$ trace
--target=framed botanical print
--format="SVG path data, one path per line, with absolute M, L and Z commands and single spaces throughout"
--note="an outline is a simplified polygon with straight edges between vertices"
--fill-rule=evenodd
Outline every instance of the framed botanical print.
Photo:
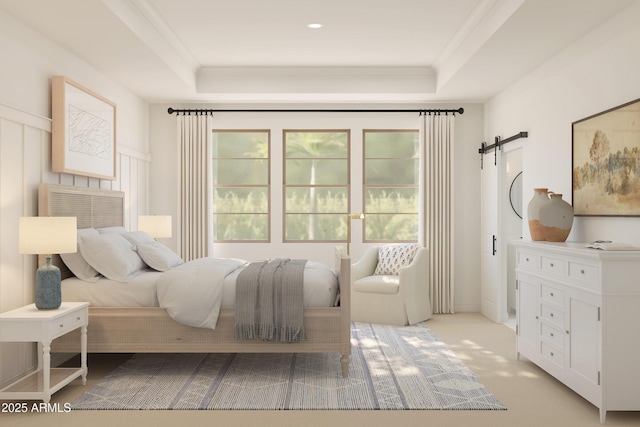
M 640 216 L 640 98 L 622 105 L 572 123 L 572 199 L 575 216 Z
M 116 180 L 116 104 L 80 85 L 62 76 L 53 76 L 52 81 L 52 168 L 53 172 L 66 173 L 111 180 Z

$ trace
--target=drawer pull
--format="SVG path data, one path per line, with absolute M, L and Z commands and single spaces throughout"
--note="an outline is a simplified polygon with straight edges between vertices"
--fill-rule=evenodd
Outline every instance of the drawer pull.
M 585 275 L 583 274 L 585 274 L 585 270 L 583 269 L 580 270 L 581 274 Z
M 554 354 L 553 352 L 552 352 L 550 352 L 550 356 L 552 356 L 553 358 Z
M 550 334 L 551 337 L 554 337 L 554 333 L 552 331 Z
M 554 293 L 552 291 L 550 294 L 551 297 L 554 297 Z
M 64 327 L 64 324 L 60 324 L 59 327 L 62 328 Z
M 554 263 L 550 263 L 550 267 L 554 267 Z
M 529 262 L 529 258 L 527 258 L 529 257 L 525 258 L 526 262 Z
M 82 317 L 77 317 L 77 320 L 80 320 L 81 318 Z
M 554 318 L 552 317 L 554 317 L 554 313 L 550 313 L 550 317 Z

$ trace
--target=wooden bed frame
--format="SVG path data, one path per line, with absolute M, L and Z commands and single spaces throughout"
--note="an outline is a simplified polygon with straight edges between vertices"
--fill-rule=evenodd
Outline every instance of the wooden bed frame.
M 215 330 L 187 326 L 174 321 L 163 308 L 89 307 L 88 352 L 100 353 L 312 353 L 338 352 L 341 356 L 342 376 L 348 376 L 351 351 L 350 284 L 350 259 L 336 248 L 336 266 L 339 270 L 340 295 L 341 303 L 339 307 L 305 308 L 304 321 L 307 341 L 299 343 L 276 343 L 257 340 L 235 340 L 234 335 L 234 308 L 222 308 Z M 39 184 L 39 216 L 76 216 L 78 228 L 124 226 L 124 193 L 119 191 L 83 188 L 48 184 Z M 65 353 L 78 352 L 80 335 L 73 332 L 53 341 L 52 352 Z M 58 255 L 52 261 L 61 268 L 63 278 L 72 276 Z

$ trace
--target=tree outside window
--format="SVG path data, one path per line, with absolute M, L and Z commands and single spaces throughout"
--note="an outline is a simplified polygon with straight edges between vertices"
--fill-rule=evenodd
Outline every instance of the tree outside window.
M 303 241 L 319 241 L 334 242 L 346 240 L 346 216 L 349 211 L 349 139 L 350 134 L 348 130 L 285 130 L 283 134 L 284 148 L 284 242 Z

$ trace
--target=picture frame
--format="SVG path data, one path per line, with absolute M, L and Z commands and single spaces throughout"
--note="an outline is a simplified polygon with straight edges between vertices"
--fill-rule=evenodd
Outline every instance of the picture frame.
M 572 200 L 575 216 L 640 216 L 640 98 L 572 123 Z
M 116 180 L 116 104 L 94 92 L 63 76 L 52 76 L 52 171 L 109 180 Z

